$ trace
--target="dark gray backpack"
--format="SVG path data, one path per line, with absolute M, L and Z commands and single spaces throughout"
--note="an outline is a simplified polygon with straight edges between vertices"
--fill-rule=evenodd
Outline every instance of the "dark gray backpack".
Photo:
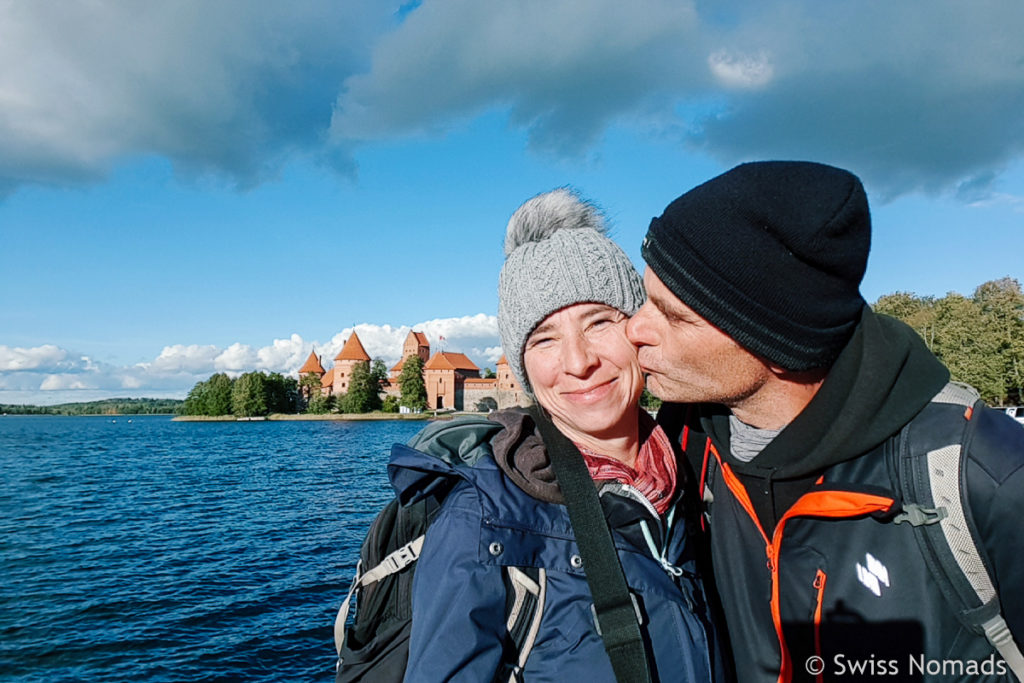
M 334 632 L 338 657 L 336 683 L 372 682 L 377 683 L 401 682 L 407 667 L 412 616 L 413 577 L 427 529 L 439 510 L 446 492 L 439 492 L 404 507 L 393 498 L 375 518 L 362 544 L 359 561 L 348 594 L 337 615 Z M 505 656 L 493 680 L 501 683 L 518 681 L 535 641 L 544 607 L 546 584 L 545 570 L 536 568 L 505 567 L 506 601 L 506 631 Z M 431 450 L 437 457 L 468 459 L 479 454 L 464 454 L 447 442 L 447 436 L 461 441 L 461 433 L 472 420 L 431 425 L 409 444 L 422 447 L 432 439 L 439 446 Z M 485 420 L 476 426 L 485 431 L 501 429 L 497 423 Z M 356 602 L 356 612 L 352 623 L 348 624 L 353 598 Z
M 899 433 L 896 460 L 903 510 L 893 521 L 914 525 L 916 539 L 932 575 L 961 623 L 976 634 L 984 635 L 1019 680 L 1024 681 L 1024 658 L 1001 613 L 999 597 L 992 573 L 976 540 L 977 529 L 965 497 L 966 486 L 963 463 L 964 447 L 969 446 L 976 422 L 972 418 L 987 408 L 971 386 L 950 382 L 931 402 L 964 406 L 965 418 L 962 425 L 953 423 L 942 426 L 949 434 L 914 434 L 920 426 L 913 420 Z M 921 442 L 939 446 L 928 450 L 919 448 Z

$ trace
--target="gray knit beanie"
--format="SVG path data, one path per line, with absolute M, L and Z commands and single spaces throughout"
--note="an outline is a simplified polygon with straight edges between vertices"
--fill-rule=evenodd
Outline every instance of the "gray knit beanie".
M 593 302 L 606 304 L 632 316 L 644 302 L 645 296 L 641 278 L 623 250 L 605 235 L 606 226 L 601 211 L 570 189 L 560 188 L 534 197 L 519 207 L 508 222 L 504 249 L 506 260 L 499 277 L 499 301 L 498 324 L 504 353 L 512 371 L 526 391 L 532 394 L 523 363 L 524 348 L 530 333 L 551 313 L 576 303 Z

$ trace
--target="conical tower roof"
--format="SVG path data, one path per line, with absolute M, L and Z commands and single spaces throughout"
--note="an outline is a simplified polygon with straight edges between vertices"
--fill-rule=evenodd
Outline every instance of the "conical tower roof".
M 325 374 L 325 371 L 319 359 L 314 350 L 313 350 L 303 365 L 299 370 L 299 374 L 314 373 L 321 375 Z
M 336 361 L 370 361 L 371 359 L 365 350 L 354 330 L 339 353 L 334 359 Z

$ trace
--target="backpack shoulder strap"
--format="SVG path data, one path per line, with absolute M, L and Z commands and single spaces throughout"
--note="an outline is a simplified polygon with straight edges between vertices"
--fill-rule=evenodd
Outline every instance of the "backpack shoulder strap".
M 345 640 L 345 631 L 352 599 L 357 590 L 398 572 L 406 568 L 418 559 L 425 539 L 425 535 L 421 535 L 387 555 L 378 565 L 365 571 L 362 570 L 361 561 L 357 565 L 356 572 L 347 595 L 339 610 L 334 627 L 334 638 L 337 652 L 340 657 Z
M 347 639 L 350 643 L 347 656 L 351 656 L 352 641 L 360 650 L 359 639 L 384 631 L 391 639 L 395 638 L 394 624 L 404 623 L 403 632 L 407 649 L 408 627 L 412 617 L 411 600 L 412 578 L 425 541 L 425 532 L 440 509 L 441 501 L 436 496 L 402 507 L 395 497 L 377 514 L 363 543 L 353 580 L 335 619 L 334 636 L 340 672 Z M 546 571 L 534 568 L 503 567 L 503 577 L 506 589 L 506 624 L 508 636 L 504 646 L 505 651 L 495 681 L 518 681 L 535 642 L 543 613 L 546 593 Z M 370 609 L 368 621 L 360 633 L 360 609 Z M 351 627 L 348 623 L 354 599 L 357 610 L 355 622 Z M 336 680 L 364 680 L 354 672 L 355 679 L 340 677 Z M 397 547 L 404 539 L 412 539 Z
M 939 404 L 950 404 L 963 406 L 963 423 L 949 420 L 945 414 L 931 420 L 925 413 L 914 418 L 899 434 L 897 471 L 904 503 L 903 510 L 893 521 L 910 523 L 929 570 L 960 622 L 970 630 L 987 638 L 1019 680 L 1024 680 L 1024 656 L 1015 642 L 1002 615 L 997 590 L 987 563 L 977 541 L 977 531 L 966 495 L 964 448 L 969 442 L 975 426 L 974 413 L 985 409 L 985 405 L 970 386 L 950 382 L 931 402 Z
M 596 625 L 617 680 L 623 683 L 649 683 L 651 678 L 646 649 L 640 629 L 640 612 L 634 595 L 630 593 L 608 524 L 602 509 L 596 488 L 583 459 L 575 445 L 557 429 L 538 406 L 532 413 L 542 436 L 560 488 L 565 498 L 571 525 L 583 560 L 585 577 L 591 592 Z

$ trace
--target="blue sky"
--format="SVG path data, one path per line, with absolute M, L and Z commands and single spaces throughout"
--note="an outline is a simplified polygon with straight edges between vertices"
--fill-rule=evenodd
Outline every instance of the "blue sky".
M 1002 277 L 1024 278 L 1024 6 L 1015 0 L 881 2 L 531 0 L 513 3 L 445 0 L 391 6 L 377 1 L 257 3 L 235 0 L 151 4 L 44 0 L 0 5 L 0 403 L 50 403 L 118 396 L 179 396 L 215 371 L 295 371 L 313 347 L 329 360 L 355 328 L 371 354 L 393 363 L 411 326 L 486 367 L 498 358 L 496 284 L 505 222 L 522 200 L 568 184 L 605 209 L 615 237 L 640 268 L 639 245 L 649 221 L 677 195 L 744 160 L 808 158 L 849 168 L 863 178 L 872 204 L 875 238 L 862 292 L 869 301 L 896 290 L 940 296 Z

